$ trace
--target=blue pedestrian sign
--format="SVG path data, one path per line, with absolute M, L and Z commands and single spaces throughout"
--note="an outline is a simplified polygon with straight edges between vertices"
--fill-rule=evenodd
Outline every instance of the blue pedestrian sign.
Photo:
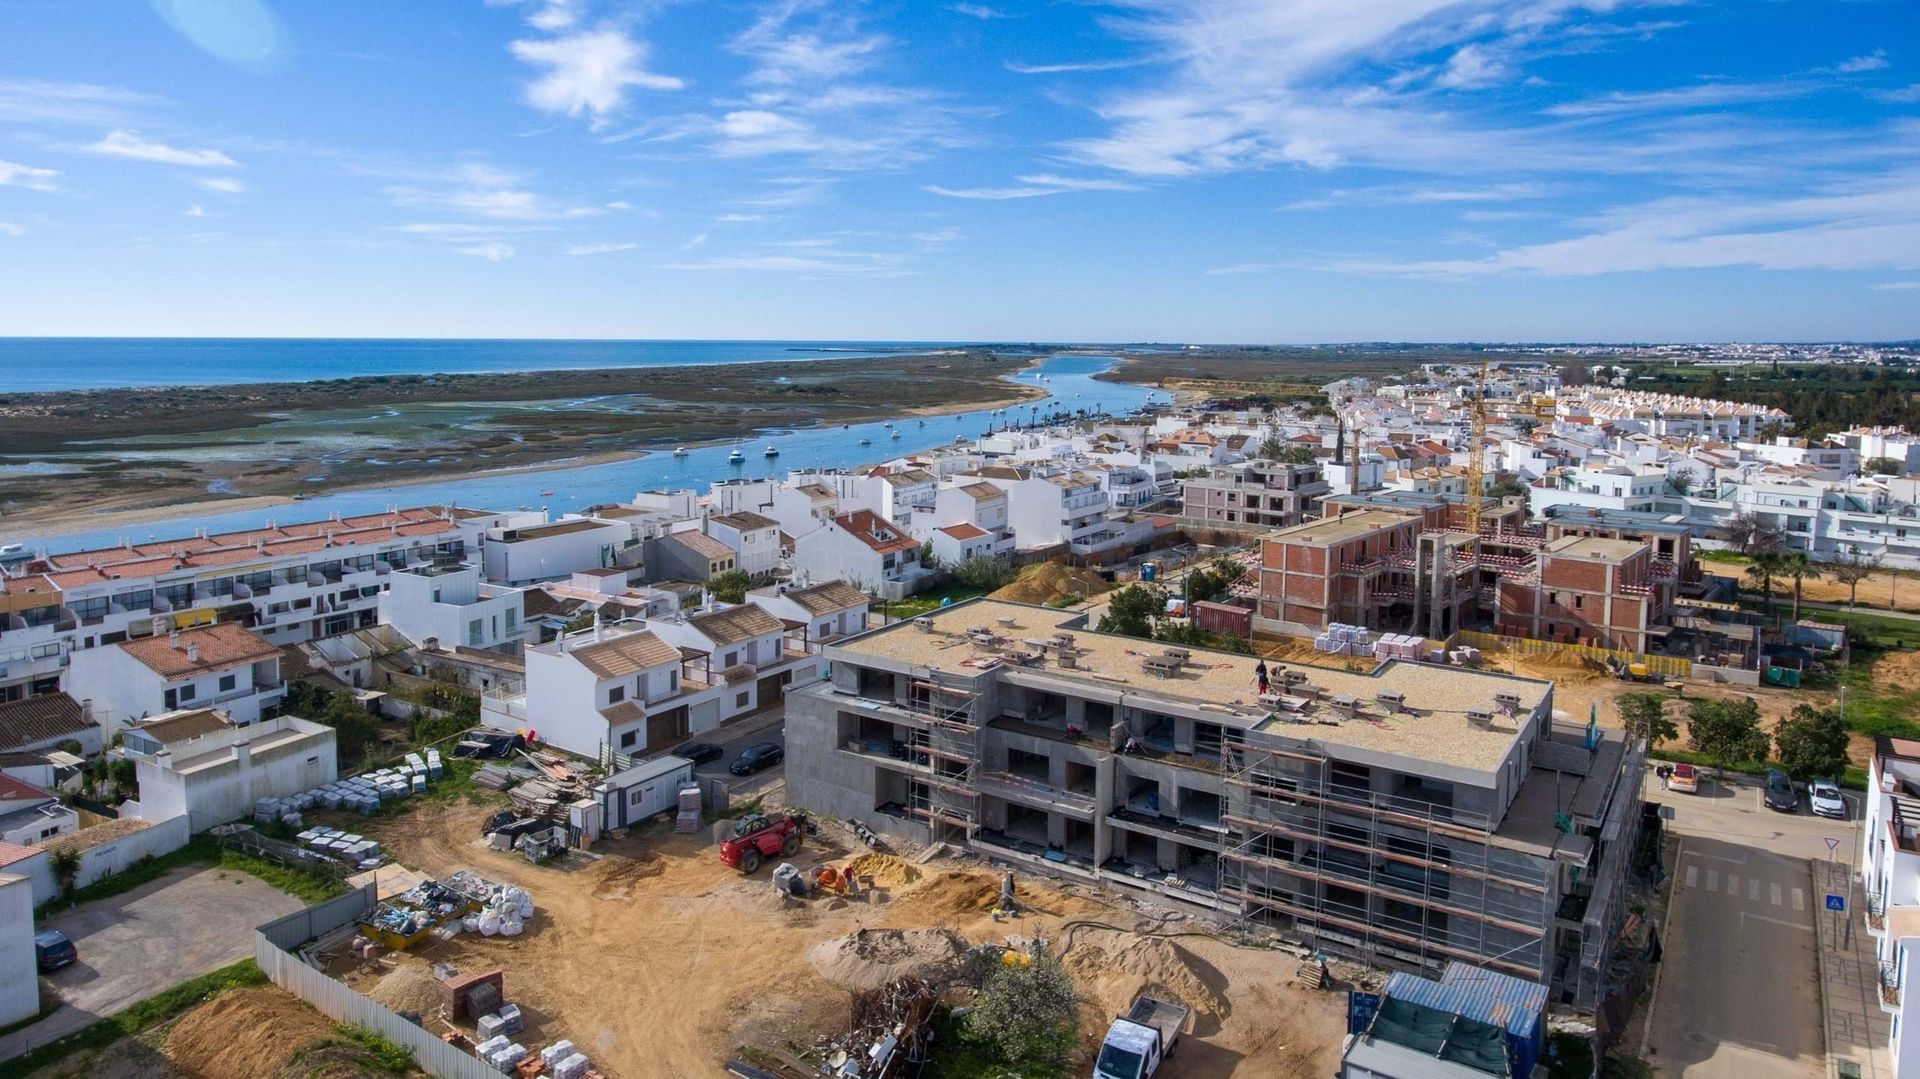
M 1825 894 L 1825 909 L 1837 912 L 1844 912 L 1846 908 L 1846 898 L 1843 894 Z

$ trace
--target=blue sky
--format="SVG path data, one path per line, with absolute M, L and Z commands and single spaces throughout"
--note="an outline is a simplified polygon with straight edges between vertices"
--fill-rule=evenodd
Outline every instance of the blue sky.
M 1164 0 L 1158 3 L 500 0 L 302 3 L 257 0 L 0 0 L 0 334 L 827 338 L 1248 341 L 1920 338 L 1920 5 L 1908 0 Z

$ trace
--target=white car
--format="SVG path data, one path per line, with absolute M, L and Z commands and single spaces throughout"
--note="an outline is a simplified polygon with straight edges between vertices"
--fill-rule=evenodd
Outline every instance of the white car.
M 1848 805 L 1840 790 L 1834 783 L 1824 780 L 1815 780 L 1809 784 L 1808 789 L 1812 810 L 1815 815 L 1839 819 L 1847 819 L 1849 815 Z

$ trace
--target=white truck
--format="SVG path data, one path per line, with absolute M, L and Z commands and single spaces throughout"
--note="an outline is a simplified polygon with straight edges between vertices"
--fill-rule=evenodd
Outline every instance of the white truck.
M 1126 1014 L 1116 1017 L 1107 1032 L 1094 1066 L 1094 1079 L 1144 1079 L 1155 1074 L 1160 1066 L 1172 1052 L 1191 1011 L 1187 1007 L 1142 994 L 1135 999 Z

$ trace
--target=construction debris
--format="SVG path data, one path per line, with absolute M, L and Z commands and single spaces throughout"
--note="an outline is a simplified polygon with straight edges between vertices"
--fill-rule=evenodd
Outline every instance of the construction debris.
M 846 1034 L 822 1039 L 815 1047 L 823 1062 L 822 1074 L 842 1079 L 886 1079 L 890 1076 L 913 1074 L 928 1058 L 932 1043 L 931 1020 L 938 993 L 928 982 L 906 976 L 875 989 L 854 994 L 850 1027 Z

